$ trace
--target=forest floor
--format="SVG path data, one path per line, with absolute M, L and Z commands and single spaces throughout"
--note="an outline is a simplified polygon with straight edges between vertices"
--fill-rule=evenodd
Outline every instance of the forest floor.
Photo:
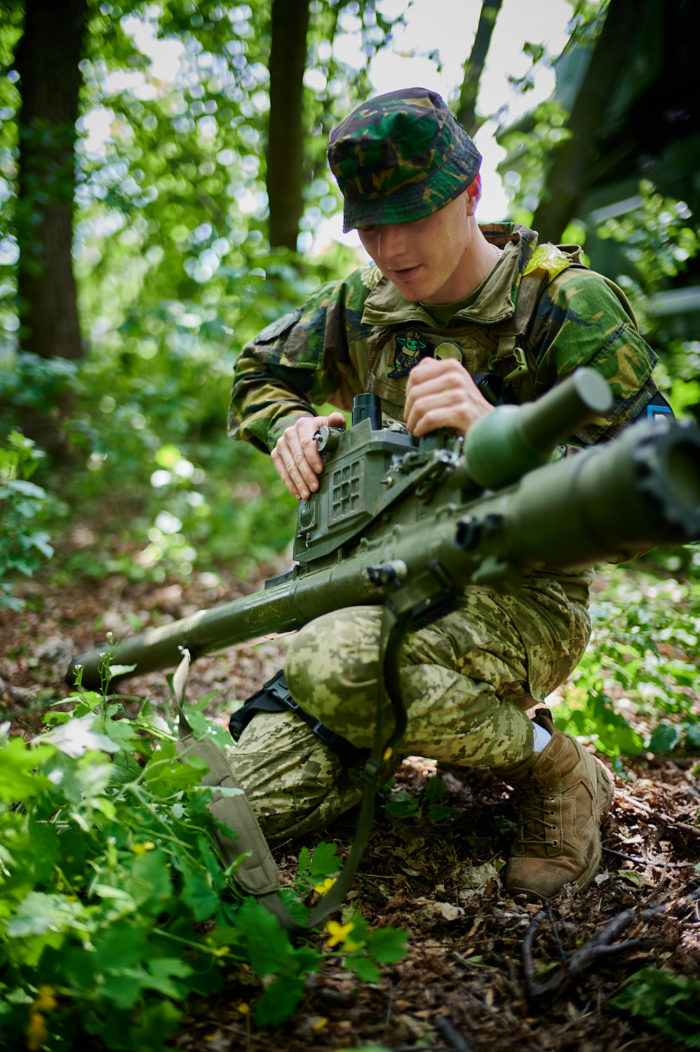
M 399 819 L 378 805 L 372 837 L 349 896 L 372 926 L 403 926 L 410 934 L 406 958 L 385 968 L 380 984 L 361 983 L 331 956 L 311 979 L 294 1017 L 279 1027 L 255 1027 L 249 1008 L 260 988 L 243 968 L 216 997 L 194 1002 L 174 1045 L 184 1052 L 326 1052 L 354 1048 L 448 1052 L 520 1050 L 614 1052 L 682 1048 L 653 1025 L 610 1004 L 625 978 L 645 967 L 663 965 L 678 976 L 700 978 L 700 900 L 688 898 L 697 886 L 700 851 L 698 758 L 643 756 L 624 763 L 624 777 L 616 777 L 615 805 L 603 828 L 604 854 L 600 872 L 586 892 L 574 894 L 567 888 L 546 907 L 506 893 L 499 876 L 515 826 L 506 788 L 486 770 L 437 769 L 435 762 L 409 757 L 397 774 L 396 787 L 415 796 L 417 814 Z M 20 589 L 27 605 L 18 614 L 0 609 L 0 718 L 12 718 L 15 730 L 38 728 L 42 710 L 64 692 L 63 678 L 70 656 L 103 640 L 108 630 L 119 638 L 257 589 L 261 581 L 213 583 L 195 576 L 185 587 L 173 580 L 159 585 L 133 584 L 111 575 L 95 581 L 29 582 Z M 236 700 L 247 696 L 280 666 L 284 639 L 259 641 L 194 663 L 187 690 L 191 700 L 211 694 L 210 709 L 224 726 Z M 421 790 L 437 772 L 448 790 L 440 802 L 453 808 L 440 822 L 419 816 Z M 134 678 L 128 691 L 167 706 L 169 691 L 163 673 Z M 354 835 L 353 811 L 305 843 L 333 841 L 345 856 Z M 283 876 L 294 873 L 300 843 L 274 849 Z

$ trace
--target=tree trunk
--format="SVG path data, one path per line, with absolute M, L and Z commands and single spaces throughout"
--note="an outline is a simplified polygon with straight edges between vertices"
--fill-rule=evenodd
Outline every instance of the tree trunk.
M 16 225 L 19 248 L 18 287 L 20 327 L 20 350 L 46 358 L 79 359 L 82 351 L 72 257 L 76 122 L 78 117 L 81 74 L 79 70 L 88 0 L 26 0 L 24 30 L 16 52 L 16 68 L 20 77 L 21 105 L 19 115 L 19 171 Z M 23 430 L 50 451 L 56 445 L 56 422 L 48 417 L 46 406 L 27 410 L 22 422 Z M 62 404 L 51 408 L 65 409 L 66 398 L 58 398 Z
M 556 241 L 560 239 L 567 224 L 575 214 L 576 207 L 593 181 L 591 174 L 599 165 L 597 145 L 603 118 L 619 76 L 624 69 L 628 46 L 640 17 L 639 0 L 610 0 L 607 17 L 594 47 L 588 70 L 579 90 L 566 127 L 571 136 L 555 148 L 543 196 L 533 218 L 533 226 L 543 240 Z
M 483 71 L 497 17 L 502 5 L 502 0 L 483 0 L 477 30 L 470 55 L 464 67 L 464 77 L 461 89 L 457 118 L 471 137 L 475 135 L 480 123 L 476 114 L 476 105 L 481 75 Z
M 309 16 L 309 0 L 273 0 L 270 60 L 270 109 L 267 160 L 267 189 L 269 204 L 269 238 L 272 246 L 285 246 L 295 251 L 302 208 L 303 162 L 303 141 L 304 137 L 302 113 L 303 79 L 306 61 L 307 35 Z

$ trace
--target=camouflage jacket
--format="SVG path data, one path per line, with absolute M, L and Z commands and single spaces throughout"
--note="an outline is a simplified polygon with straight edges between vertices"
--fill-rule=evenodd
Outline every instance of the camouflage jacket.
M 640 334 L 626 298 L 614 283 L 578 263 L 578 250 L 537 243 L 537 235 L 527 227 L 506 224 L 481 228 L 488 241 L 503 250 L 498 263 L 477 291 L 451 315 L 439 307 L 439 322 L 426 306 L 405 300 L 374 265 L 354 271 L 344 280 L 322 285 L 302 307 L 264 329 L 242 352 L 236 364 L 228 429 L 232 438 L 248 440 L 261 449 L 271 450 L 282 431 L 300 415 L 314 414 L 313 405 L 331 404 L 347 411 L 355 394 L 372 391 L 380 397 L 385 418 L 402 421 L 406 380 L 410 367 L 423 357 L 458 357 L 471 375 L 486 374 L 500 376 L 508 402 L 530 401 L 580 365 L 589 365 L 600 371 L 613 390 L 614 406 L 607 419 L 600 418 L 573 439 L 585 444 L 607 438 L 637 416 L 657 392 L 651 373 L 656 358 Z

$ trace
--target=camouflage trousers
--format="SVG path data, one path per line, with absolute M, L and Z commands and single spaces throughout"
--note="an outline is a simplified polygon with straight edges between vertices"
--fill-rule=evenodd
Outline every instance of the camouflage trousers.
M 519 763 L 532 753 L 533 729 L 526 711 L 565 680 L 582 656 L 591 631 L 586 608 L 587 587 L 580 577 L 563 581 L 543 575 L 531 575 L 524 586 L 507 596 L 484 587 L 468 586 L 454 610 L 406 636 L 401 651 L 400 684 L 409 724 L 400 745 L 402 755 L 418 755 L 454 765 L 504 767 Z M 266 835 L 271 840 L 297 836 L 332 820 L 359 800 L 362 789 L 360 769 L 343 768 L 339 759 L 294 713 L 256 714 L 229 755 L 232 770 L 248 797 Z M 305 711 L 357 746 L 371 747 L 376 717 L 381 608 L 364 606 L 337 610 L 308 623 L 292 639 L 285 666 L 290 693 Z M 393 721 L 388 701 L 384 720 L 388 736 Z

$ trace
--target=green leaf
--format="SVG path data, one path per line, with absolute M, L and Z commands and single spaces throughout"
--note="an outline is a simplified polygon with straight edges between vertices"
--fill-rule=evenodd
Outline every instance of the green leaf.
M 116 920 L 107 928 L 97 933 L 93 938 L 95 965 L 99 971 L 116 971 L 120 969 L 137 965 L 148 953 L 148 929 L 128 917 L 121 920 Z
M 52 785 L 46 774 L 37 771 L 37 767 L 55 753 L 55 749 L 48 745 L 29 747 L 25 741 L 19 737 L 12 737 L 0 750 L 0 800 L 10 803 L 26 800 L 39 795 Z
M 287 933 L 282 930 L 277 919 L 259 903 L 247 899 L 241 907 L 237 916 L 237 926 L 242 936 L 249 961 L 256 974 L 261 977 L 277 973 L 282 970 L 291 949 L 291 945 Z
M 321 842 L 314 848 L 309 869 L 309 876 L 314 879 L 331 875 L 337 872 L 340 868 L 342 861 L 337 854 L 337 847 L 334 843 Z
M 61 894 L 32 891 L 26 896 L 13 915 L 8 919 L 6 931 L 9 938 L 20 938 L 31 935 L 40 935 L 50 932 L 62 932 L 69 928 L 74 927 L 84 930 L 85 925 L 78 921 L 83 911 L 82 903 L 75 901 L 71 901 Z
M 256 1003 L 254 1017 L 257 1025 L 277 1025 L 281 1023 L 292 1015 L 304 991 L 304 980 L 280 976 L 271 983 Z
M 645 1018 L 664 1035 L 693 1049 L 700 1049 L 700 980 L 688 977 L 679 977 L 660 969 L 649 967 L 636 972 L 625 981 L 621 990 L 610 1000 L 611 1004 L 631 1014 Z
M 424 802 L 429 803 L 437 803 L 446 793 L 446 788 L 443 780 L 439 776 L 434 776 L 429 779 L 426 784 L 422 794 Z
M 118 745 L 108 736 L 95 728 L 99 720 L 92 713 L 85 716 L 71 719 L 59 725 L 41 736 L 41 740 L 54 746 L 71 757 L 79 757 L 89 750 L 110 752 L 117 752 Z
M 453 805 L 432 804 L 428 807 L 427 816 L 430 821 L 438 822 L 456 813 L 456 809 Z
M 183 876 L 183 885 L 181 893 L 182 900 L 191 910 L 195 921 L 201 922 L 210 918 L 217 910 L 219 903 L 219 897 L 212 887 L 211 879 L 206 871 L 195 869 L 186 863 L 179 863 Z
M 700 748 L 700 721 L 687 725 L 686 734 L 688 744 L 695 748 Z
M 136 664 L 125 665 L 117 664 L 110 664 L 108 667 L 108 671 L 110 679 L 132 672 L 137 668 Z
M 172 893 L 172 880 L 168 857 L 161 849 L 155 849 L 137 856 L 131 861 L 130 870 L 132 879 L 125 882 L 124 890 L 128 891 L 141 906 L 167 900 Z
M 383 804 L 385 810 L 393 817 L 401 819 L 420 816 L 421 810 L 419 803 L 413 795 L 406 790 L 402 789 L 397 792 L 390 793 L 386 798 Z
M 661 753 L 672 752 L 680 742 L 682 735 L 679 727 L 662 722 L 655 729 L 651 735 L 649 743 L 649 749 L 654 752 Z
M 375 930 L 366 939 L 367 950 L 375 960 L 384 963 L 393 963 L 401 959 L 406 955 L 407 949 L 408 931 L 391 927 L 384 927 Z
M 381 979 L 381 975 L 377 963 L 367 956 L 354 955 L 350 955 L 345 958 L 345 965 L 357 975 L 362 981 L 372 983 L 378 983 Z

